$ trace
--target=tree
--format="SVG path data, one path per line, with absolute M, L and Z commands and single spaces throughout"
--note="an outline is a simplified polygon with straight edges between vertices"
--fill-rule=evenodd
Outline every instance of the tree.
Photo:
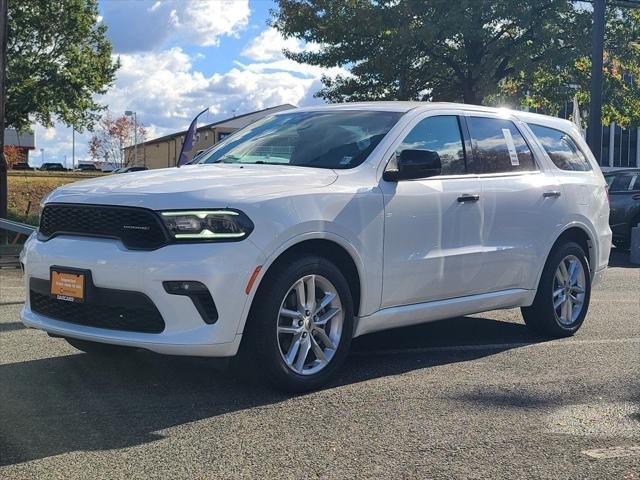
M 132 166 L 135 162 L 134 153 L 134 149 L 125 149 L 135 144 L 135 127 L 134 122 L 130 117 L 124 116 L 114 118 L 108 111 L 99 121 L 96 129 L 89 143 L 89 153 L 92 159 L 103 161 L 122 167 Z M 137 139 L 138 143 L 144 142 L 146 138 L 147 132 L 145 126 L 138 121 L 137 130 Z
M 301 52 L 284 52 L 288 57 L 300 62 L 327 67 L 342 66 L 350 69 L 350 75 L 323 78 L 323 87 L 316 95 L 332 102 L 387 99 L 408 100 L 463 101 L 467 103 L 525 105 L 556 116 L 577 95 L 582 110 L 586 110 L 589 101 L 591 12 L 584 3 L 570 0 L 538 0 L 525 2 L 518 0 L 278 0 L 278 8 L 272 12 L 274 26 L 286 37 L 295 37 L 317 44 L 317 48 Z M 640 10 L 620 9 L 608 2 L 605 50 L 603 122 L 615 121 L 622 125 L 639 125 L 640 119 Z
M 501 82 L 519 72 L 532 70 L 547 57 L 559 58 L 567 57 L 578 42 L 576 23 L 585 22 L 585 18 L 568 0 L 540 0 L 525 2 L 514 0 L 402 0 L 398 1 L 348 0 L 278 0 L 278 8 L 273 11 L 273 25 L 286 37 L 295 37 L 320 45 L 318 50 L 284 53 L 296 61 L 327 67 L 349 66 L 351 75 L 323 79 L 324 88 L 317 94 L 330 101 L 377 99 L 462 101 L 479 104 L 486 98 L 499 92 Z
M 603 72 L 603 123 L 608 124 L 613 121 L 622 126 L 640 126 L 640 10 L 618 9 L 609 4 L 607 11 L 605 49 Z M 589 94 L 591 61 L 588 41 L 576 47 L 570 60 L 562 64 L 551 57 L 534 70 L 521 72 L 504 84 L 503 95 L 512 101 L 535 108 L 539 111 L 553 115 L 557 115 L 563 107 L 576 96 L 582 111 L 586 111 L 590 100 Z M 585 39 L 589 32 L 585 29 L 584 33 Z
M 106 26 L 98 21 L 98 11 L 97 0 L 9 0 L 8 25 L 7 104 L 6 125 L 25 131 L 35 120 L 45 126 L 52 126 L 54 118 L 79 130 L 92 125 L 97 119 L 102 108 L 96 100 L 95 94 L 103 94 L 112 83 L 119 63 L 112 59 L 111 44 L 106 35 Z
M 8 167 L 11 167 L 17 163 L 26 161 L 25 155 L 22 152 L 18 147 L 11 145 L 4 145 L 4 157 Z

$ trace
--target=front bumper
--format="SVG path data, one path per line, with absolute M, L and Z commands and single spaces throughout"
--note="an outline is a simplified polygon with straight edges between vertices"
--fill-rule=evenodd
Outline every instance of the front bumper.
M 22 321 L 26 326 L 43 330 L 55 335 L 113 344 L 138 347 L 165 354 L 207 356 L 231 356 L 236 354 L 241 338 L 238 328 L 243 322 L 248 304 L 245 288 L 253 270 L 262 262 L 261 252 L 249 241 L 229 243 L 169 245 L 154 251 L 129 251 L 118 240 L 64 236 L 60 236 L 43 243 L 32 236 L 24 246 L 23 259 L 27 289 L 32 278 L 49 279 L 50 266 L 55 266 L 89 270 L 95 287 L 143 293 L 152 301 L 164 319 L 165 327 L 161 333 L 146 333 L 100 328 L 57 320 L 38 314 L 31 309 L 29 295 L 21 313 Z M 207 286 L 218 309 L 218 320 L 213 324 L 206 324 L 190 297 L 167 294 L 161 282 L 170 280 L 197 281 Z

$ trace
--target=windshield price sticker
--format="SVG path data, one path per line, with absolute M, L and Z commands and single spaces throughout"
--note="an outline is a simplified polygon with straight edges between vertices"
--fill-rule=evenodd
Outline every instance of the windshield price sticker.
M 506 142 L 509 153 L 511 164 L 514 166 L 519 166 L 519 161 L 517 152 L 513 138 L 510 130 L 505 128 L 506 129 L 501 129 Z

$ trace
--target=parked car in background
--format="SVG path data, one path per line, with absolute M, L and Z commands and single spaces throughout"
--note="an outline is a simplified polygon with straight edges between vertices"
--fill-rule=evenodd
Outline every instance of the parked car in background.
M 610 214 L 609 221 L 613 236 L 613 243 L 618 247 L 625 249 L 629 247 L 631 238 L 631 229 L 640 224 L 640 169 L 626 169 L 605 173 L 604 175 L 608 185 L 610 204 Z
M 99 172 L 100 170 L 96 168 L 97 167 L 93 164 L 79 164 L 75 170 L 75 171 L 82 172 Z
M 127 346 L 168 354 L 225 357 L 240 355 L 240 364 L 287 390 L 312 390 L 330 379 L 347 356 L 353 336 L 496 309 L 520 307 L 527 327 L 552 338 L 571 336 L 584 324 L 592 286 L 600 280 L 608 264 L 611 236 L 605 178 L 574 123 L 531 113 L 443 103 L 373 102 L 318 106 L 286 111 L 261 119 L 208 150 L 196 165 L 94 179 L 62 186 L 46 197 L 38 233 L 30 237 L 22 252 L 28 298 L 21 314 L 25 326 L 42 329 L 85 352 L 115 353 Z
M 47 162 L 42 164 L 39 170 L 44 171 L 67 171 L 67 170 L 61 163 L 53 162 Z
M 13 170 L 34 170 L 34 168 L 30 166 L 27 162 L 18 162 L 20 163 L 15 163 L 12 167 Z
M 129 166 L 131 167 L 126 167 L 115 170 L 113 173 L 127 173 L 143 171 L 149 170 L 149 168 L 144 166 Z

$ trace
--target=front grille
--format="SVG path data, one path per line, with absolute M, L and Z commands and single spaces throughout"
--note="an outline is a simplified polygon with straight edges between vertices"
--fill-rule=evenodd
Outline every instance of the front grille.
M 39 230 L 41 240 L 47 240 L 57 235 L 72 235 L 102 237 L 120 239 L 127 248 L 138 249 L 154 249 L 166 244 L 169 238 L 165 228 L 156 214 L 152 211 L 145 208 L 113 206 L 66 204 L 50 204 L 45 206 L 42 212 Z
M 32 289 L 30 293 L 30 301 L 32 311 L 50 318 L 71 323 L 92 327 L 133 332 L 150 333 L 160 333 L 165 329 L 165 324 L 161 315 L 151 301 L 145 296 L 141 294 L 139 301 L 144 305 L 135 307 L 125 306 L 112 306 L 84 303 L 74 303 L 56 299 L 50 296 L 39 293 Z

